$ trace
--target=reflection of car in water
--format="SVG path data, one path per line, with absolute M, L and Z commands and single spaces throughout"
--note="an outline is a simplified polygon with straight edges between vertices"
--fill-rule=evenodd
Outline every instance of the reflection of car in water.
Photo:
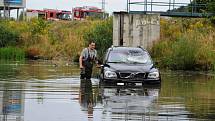
M 159 115 L 158 114 L 158 106 L 157 102 L 159 94 L 160 89 L 160 85 L 156 86 L 151 86 L 145 87 L 139 86 L 141 87 L 134 86 L 130 87 L 118 86 L 105 86 L 101 87 L 101 91 L 103 99 L 104 105 L 104 114 L 108 114 L 112 115 L 110 117 L 116 118 L 117 116 L 118 120 L 125 120 L 132 119 L 132 120 L 136 119 L 138 120 L 143 118 L 146 116 L 150 116 L 153 120 L 153 116 Z
M 146 50 L 140 47 L 112 47 L 108 49 L 108 50 L 105 57 L 104 62 L 101 69 L 101 80 L 105 82 L 154 82 L 160 82 L 161 80 L 160 74 L 158 69 L 156 68 L 155 67 L 149 54 Z

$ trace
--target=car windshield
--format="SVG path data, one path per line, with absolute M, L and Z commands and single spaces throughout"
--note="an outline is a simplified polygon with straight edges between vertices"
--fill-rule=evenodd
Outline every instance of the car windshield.
M 135 50 L 125 50 L 115 51 L 111 51 L 108 58 L 108 62 L 111 63 L 130 63 L 145 64 L 151 64 L 152 62 L 150 57 L 147 52 L 142 50 L 143 49 L 137 49 Z

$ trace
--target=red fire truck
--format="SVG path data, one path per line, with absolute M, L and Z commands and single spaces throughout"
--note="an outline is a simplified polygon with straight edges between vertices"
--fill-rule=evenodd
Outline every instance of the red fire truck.
M 71 11 L 58 10 L 52 9 L 36 10 L 28 9 L 27 12 L 27 18 L 29 19 L 37 17 L 37 18 L 41 18 L 47 20 L 70 20 L 72 19 L 72 15 Z
M 92 17 L 96 18 L 94 17 L 101 18 L 103 17 L 103 13 L 105 12 L 101 11 L 103 10 L 96 7 L 86 6 L 83 7 L 79 7 L 73 8 L 73 19 L 76 20 L 83 20 L 87 18 L 88 17 Z

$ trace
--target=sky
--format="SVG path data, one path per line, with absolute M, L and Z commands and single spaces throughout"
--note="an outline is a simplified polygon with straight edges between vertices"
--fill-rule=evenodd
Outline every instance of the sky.
M 101 2 L 103 1 L 101 0 L 26 0 L 26 8 L 29 9 L 45 9 L 43 8 L 54 9 L 65 10 L 72 11 L 72 8 L 76 7 L 85 6 L 95 6 L 101 8 L 102 6 Z M 120 11 L 126 11 L 127 9 L 127 0 L 105 0 L 106 3 L 105 8 L 106 12 L 110 13 Z M 160 7 L 157 6 L 153 7 L 153 10 L 160 11 L 164 11 L 168 10 L 168 7 Z M 142 6 L 132 6 L 131 9 L 134 10 L 143 10 L 144 7 Z M 189 0 L 175 0 L 176 3 L 188 3 L 191 1 Z M 158 2 L 165 2 L 174 1 L 172 0 L 154 0 L 152 1 Z M 132 2 L 142 2 L 145 0 L 129 0 Z M 148 9 L 150 10 L 151 8 L 149 7 Z M 151 1 L 152 0 L 149 0 L 147 1 Z
M 49 8 L 54 9 L 69 10 L 71 11 L 73 7 L 88 6 L 95 6 L 101 8 L 102 6 L 101 2 L 103 1 L 101 0 L 27 0 L 26 4 L 26 8 L 37 9 Z M 127 0 L 105 0 L 106 4 L 105 7 L 107 12 L 120 11 L 126 10 L 127 6 Z
M 95 6 L 101 8 L 102 4 L 101 5 L 102 0 L 26 0 L 26 8 L 33 9 L 41 9 L 45 8 L 56 9 L 67 10 L 71 11 L 72 9 L 73 8 L 79 6 L 77 7 L 84 6 Z M 107 12 L 111 13 L 114 11 L 126 11 L 127 7 L 127 0 L 105 0 L 106 4 L 105 7 Z M 175 0 L 175 2 L 180 3 L 188 3 L 191 1 L 189 0 Z M 165 10 L 169 8 L 167 7 L 155 7 L 152 9 L 157 10 Z M 143 9 L 143 6 L 134 6 L 130 9 L 140 10 Z M 152 1 L 161 2 L 169 2 L 170 0 L 154 0 Z M 129 0 L 132 2 L 142 2 L 145 0 Z M 147 0 L 150 1 L 152 0 Z M 171 0 L 172 1 L 174 0 Z

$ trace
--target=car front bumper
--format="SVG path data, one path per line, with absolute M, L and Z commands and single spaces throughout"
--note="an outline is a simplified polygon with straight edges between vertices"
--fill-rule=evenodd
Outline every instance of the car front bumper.
M 104 78 L 103 80 L 104 82 L 117 83 L 160 83 L 161 81 L 161 79 L 160 78 L 154 79 L 116 79 Z

